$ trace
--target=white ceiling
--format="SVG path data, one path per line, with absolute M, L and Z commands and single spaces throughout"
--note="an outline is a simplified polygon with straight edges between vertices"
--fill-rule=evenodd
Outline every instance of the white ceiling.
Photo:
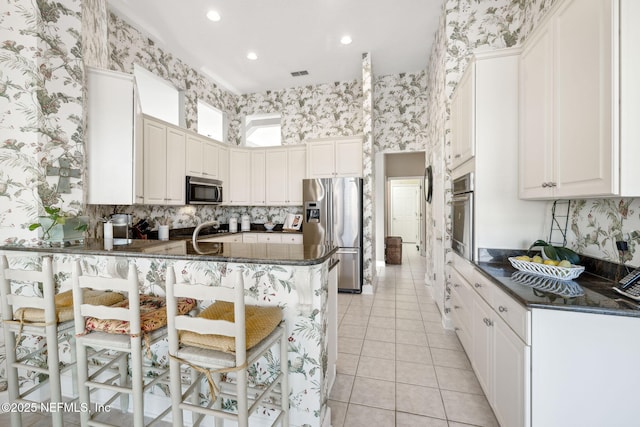
M 420 71 L 425 69 L 438 23 L 443 0 L 190 0 L 186 1 L 164 0 L 107 0 L 110 8 L 149 36 L 170 52 L 223 87 L 237 94 L 251 93 L 314 84 L 362 79 L 362 53 L 371 52 L 374 76 Z M 223 19 L 213 23 L 204 16 L 211 9 L 217 10 Z M 349 45 L 340 45 L 340 38 L 348 33 L 354 41 Z M 308 70 L 309 76 L 292 77 L 290 72 Z M 249 51 L 257 52 L 258 60 L 250 61 L 246 56 Z

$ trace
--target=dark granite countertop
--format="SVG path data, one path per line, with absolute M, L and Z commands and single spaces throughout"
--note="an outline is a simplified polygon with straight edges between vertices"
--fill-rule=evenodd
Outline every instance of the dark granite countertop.
M 518 271 L 512 267 L 507 258 L 514 255 L 506 253 L 501 254 L 493 250 L 491 255 L 485 250 L 480 250 L 480 260 L 474 264 L 484 275 L 498 285 L 504 291 L 522 304 L 530 308 L 550 309 L 576 311 L 601 314 L 640 317 L 640 305 L 631 299 L 624 297 L 611 289 L 616 281 L 586 271 L 574 280 L 564 281 Z
M 235 243 L 207 242 L 199 243 L 196 249 L 190 240 L 185 239 L 168 241 L 132 239 L 128 241 L 115 239 L 112 245 L 102 239 L 87 239 L 83 242 L 62 247 L 32 246 L 0 246 L 0 251 L 16 251 L 61 254 L 138 257 L 177 259 L 184 259 L 202 261 L 287 265 L 299 266 L 320 264 L 327 260 L 337 251 L 337 247 L 318 245 L 274 244 L 266 243 Z

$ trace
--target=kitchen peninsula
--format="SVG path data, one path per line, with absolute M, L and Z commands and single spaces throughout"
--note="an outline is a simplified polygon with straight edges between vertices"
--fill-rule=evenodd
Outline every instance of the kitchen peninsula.
M 217 286 L 228 268 L 242 269 L 248 302 L 261 305 L 276 305 L 283 308 L 288 331 L 289 347 L 290 421 L 293 426 L 317 426 L 330 425 L 330 413 L 326 403 L 335 375 L 335 364 L 337 353 L 337 269 L 332 257 L 337 248 L 315 245 L 226 243 L 216 242 L 202 242 L 194 246 L 190 241 L 131 240 L 121 245 L 103 239 L 86 239 L 84 243 L 62 247 L 0 246 L 0 252 L 6 255 L 12 264 L 37 255 L 52 255 L 59 289 L 64 290 L 70 288 L 70 276 L 72 261 L 81 258 L 83 268 L 94 274 L 123 276 L 130 261 L 136 264 L 142 293 L 164 295 L 167 266 L 173 266 L 180 281 Z M 166 342 L 152 347 L 154 363 L 168 364 Z M 268 369 L 269 361 L 264 361 L 262 368 Z

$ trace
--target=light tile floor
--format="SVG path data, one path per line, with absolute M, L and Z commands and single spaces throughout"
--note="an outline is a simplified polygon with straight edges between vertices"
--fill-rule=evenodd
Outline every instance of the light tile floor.
M 402 265 L 389 265 L 379 271 L 377 283 L 373 295 L 338 294 L 339 327 L 337 376 L 330 398 L 333 427 L 436 427 L 499 426 L 458 339 L 454 332 L 443 328 L 439 311 L 424 281 L 426 261 L 416 250 L 415 245 L 404 244 Z

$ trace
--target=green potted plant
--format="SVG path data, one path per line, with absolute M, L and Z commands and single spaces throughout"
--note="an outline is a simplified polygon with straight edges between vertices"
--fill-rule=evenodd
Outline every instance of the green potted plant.
M 44 206 L 46 215 L 38 217 L 38 223 L 32 223 L 28 229 L 32 231 L 38 228 L 42 228 L 42 239 L 53 243 L 62 243 L 75 240 L 82 240 L 84 237 L 84 233 L 87 229 L 88 225 L 88 216 L 83 216 L 71 215 L 63 213 L 60 207 Z

